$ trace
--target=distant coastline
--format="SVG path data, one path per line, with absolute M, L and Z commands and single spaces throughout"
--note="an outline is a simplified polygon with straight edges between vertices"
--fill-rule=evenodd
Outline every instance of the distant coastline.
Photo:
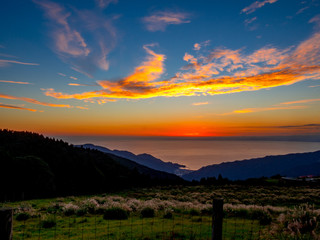
M 320 150 L 320 136 L 295 136 L 287 137 L 283 136 L 273 137 L 224 137 L 202 138 L 179 138 L 175 137 L 171 138 L 141 137 L 123 137 L 117 136 L 113 137 L 107 136 L 63 136 L 57 137 L 74 144 L 78 144 L 91 143 L 111 149 L 124 150 L 129 151 L 135 154 L 140 154 L 147 153 L 166 162 L 171 162 L 186 165 L 188 169 L 196 170 L 204 166 L 226 162 L 260 157 L 264 157 L 268 155 L 281 155 L 291 153 L 297 153 L 310 152 Z

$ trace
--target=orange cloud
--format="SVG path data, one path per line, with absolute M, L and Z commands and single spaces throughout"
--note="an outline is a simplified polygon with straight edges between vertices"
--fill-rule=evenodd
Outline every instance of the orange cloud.
M 306 100 L 301 100 L 286 102 L 281 103 L 281 104 L 288 105 L 293 104 L 308 103 L 313 102 L 320 101 L 320 99 L 304 99 Z
M 11 105 L 1 104 L 0 102 L 0 107 L 3 108 L 13 109 L 24 110 L 35 112 L 38 110 L 27 108 L 17 106 Z
M 286 110 L 299 109 L 303 109 L 308 108 L 305 106 L 290 106 L 286 107 L 274 107 L 256 108 L 249 108 L 237 110 L 233 111 L 234 112 L 219 114 L 220 115 L 224 115 L 241 114 L 251 113 L 267 111 L 280 110 Z
M 89 84 L 84 84 L 72 83 L 68 83 L 68 85 L 73 86 L 97 86 L 97 84 L 92 85 L 94 84 L 91 85 Z
M 175 25 L 185 23 L 189 23 L 190 21 L 186 19 L 188 18 L 188 14 L 179 12 L 169 12 L 159 11 L 150 16 L 143 18 L 143 22 L 146 24 L 146 28 L 150 31 L 164 31 L 167 26 L 170 25 Z
M 28 82 L 14 81 L 0 80 L 0 82 L 6 83 L 21 84 L 32 84 Z
M 16 100 L 24 101 L 27 102 L 40 105 L 52 107 L 58 107 L 71 108 L 71 106 L 70 105 L 56 104 L 49 103 L 43 102 L 41 102 L 37 100 L 29 98 L 23 97 L 19 97 L 3 94 L 0 93 L 0 98 Z
M 194 103 L 191 105 L 195 106 L 206 105 L 210 103 L 208 102 L 196 102 L 198 103 Z
M 132 99 L 136 99 L 156 97 L 171 97 L 186 96 L 209 95 L 233 93 L 247 91 L 256 91 L 262 89 L 294 84 L 297 82 L 309 79 L 320 79 L 320 33 L 316 33 L 295 48 L 291 48 L 280 50 L 270 47 L 266 47 L 259 49 L 251 54 L 247 55 L 242 54 L 241 50 L 219 49 L 214 50 L 207 56 L 194 57 L 193 55 L 186 53 L 183 58 L 189 63 L 185 67 L 172 78 L 164 80 L 159 80 L 164 72 L 164 65 L 165 55 L 158 54 L 151 50 L 149 46 L 143 46 L 148 55 L 147 60 L 137 67 L 131 75 L 117 81 L 99 81 L 96 82 L 103 88 L 95 91 L 72 94 L 67 94 L 50 89 L 45 90 L 45 95 L 57 98 L 66 99 L 82 99 L 103 98 L 116 99 L 121 98 Z

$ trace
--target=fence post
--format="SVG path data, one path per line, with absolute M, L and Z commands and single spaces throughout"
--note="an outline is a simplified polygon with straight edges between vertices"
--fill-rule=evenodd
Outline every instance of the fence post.
M 223 214 L 223 199 L 213 199 L 213 206 L 212 225 L 212 240 L 222 240 L 222 232 Z
M 13 228 L 12 222 L 13 216 L 13 211 L 12 209 L 4 208 L 5 209 L 0 209 L 0 239 L 7 240 L 12 240 L 13 235 L 12 231 L 13 232 L 12 228 Z

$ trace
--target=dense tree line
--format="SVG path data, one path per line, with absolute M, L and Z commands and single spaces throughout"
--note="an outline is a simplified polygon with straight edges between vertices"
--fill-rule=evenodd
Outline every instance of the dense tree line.
M 105 192 L 138 186 L 146 186 L 181 183 L 182 179 L 172 175 L 152 170 L 137 164 L 132 164 L 131 161 L 117 158 L 111 155 L 105 154 L 99 151 L 75 147 L 61 140 L 45 137 L 36 133 L 11 131 L 12 130 L 0 130 L 0 188 L 1 193 L 0 200 L 17 200 L 23 198 L 28 198 L 84 194 Z

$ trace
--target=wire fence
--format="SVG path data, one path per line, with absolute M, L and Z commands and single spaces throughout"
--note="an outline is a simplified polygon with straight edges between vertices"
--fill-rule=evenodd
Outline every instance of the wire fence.
M 174 214 L 170 219 L 157 216 L 150 218 L 142 218 L 139 216 L 131 216 L 125 220 L 105 220 L 102 215 L 94 215 L 78 217 L 74 216 L 69 217 L 53 214 L 51 221 L 44 224 L 43 220 L 41 216 L 20 222 L 14 224 L 13 239 L 17 240 L 32 239 L 108 239 L 125 239 L 129 240 L 140 239 L 212 239 L 212 216 L 208 215 L 200 215 L 196 216 L 185 214 Z M 258 221 L 242 218 L 223 218 L 222 239 L 265 239 L 264 233 L 268 227 L 260 225 Z
M 279 220 L 281 215 L 277 214 L 270 218 L 272 210 L 257 206 L 253 209 L 249 210 L 245 208 L 237 208 L 229 209 L 227 203 L 223 211 L 223 201 L 221 205 L 213 203 L 212 211 L 197 211 L 194 209 L 185 210 L 177 209 L 170 211 L 151 211 L 153 214 L 142 215 L 143 211 L 132 212 L 128 215 L 126 211 L 122 209 L 125 215 L 120 214 L 121 211 L 114 215 L 106 215 L 107 211 L 101 212 L 86 212 L 81 215 L 77 214 L 66 215 L 65 213 L 57 211 L 49 213 L 40 211 L 37 215 L 30 216 L 22 214 L 15 214 L 15 218 L 13 218 L 13 209 L 0 209 L 0 240 L 14 240 L 67 239 L 80 240 L 87 239 L 94 240 L 98 239 L 113 240 L 134 240 L 141 239 L 146 240 L 157 239 L 168 240 L 178 239 L 193 240 L 197 239 L 202 240 L 208 239 L 217 240 L 231 240 L 243 239 L 247 240 L 264 239 L 320 239 L 320 227 L 318 223 L 320 219 L 320 210 L 303 206 L 291 211 L 282 217 L 282 226 Z

